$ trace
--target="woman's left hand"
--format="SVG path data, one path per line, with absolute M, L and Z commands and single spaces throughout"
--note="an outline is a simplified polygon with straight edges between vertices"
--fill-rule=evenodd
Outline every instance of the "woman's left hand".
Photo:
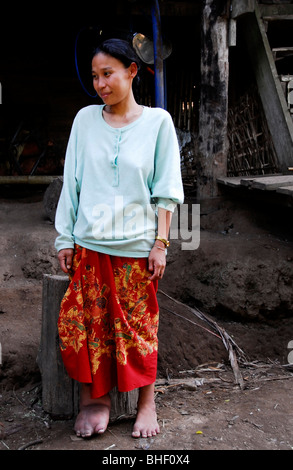
M 148 261 L 149 263 L 149 267 L 148 265 L 149 271 L 153 274 L 148 278 L 152 281 L 162 279 L 165 270 L 166 264 L 166 257 L 165 250 L 163 250 L 154 246 L 151 251 L 149 257 Z

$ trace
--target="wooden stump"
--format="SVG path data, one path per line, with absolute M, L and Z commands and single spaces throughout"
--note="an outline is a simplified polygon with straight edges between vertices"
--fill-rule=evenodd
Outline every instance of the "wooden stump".
M 57 324 L 61 302 L 69 283 L 67 276 L 49 275 L 43 275 L 42 325 L 41 339 L 38 357 L 38 363 L 42 377 L 42 401 L 43 409 L 55 419 L 69 419 L 73 417 L 78 413 L 79 391 L 79 387 L 78 383 L 69 378 L 64 367 L 59 347 L 59 340 Z M 138 389 L 127 393 L 122 393 L 114 389 L 111 393 L 112 406 L 110 420 L 114 420 L 121 416 L 133 416 L 136 412 Z

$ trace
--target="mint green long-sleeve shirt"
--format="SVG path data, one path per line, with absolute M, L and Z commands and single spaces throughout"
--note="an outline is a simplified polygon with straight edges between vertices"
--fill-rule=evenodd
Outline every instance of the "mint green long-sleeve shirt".
M 56 212 L 55 226 L 58 233 L 55 244 L 56 249 L 73 248 L 75 243 L 89 249 L 113 255 L 135 257 L 147 257 L 153 245 L 157 226 L 156 209 L 160 207 L 173 211 L 176 205 L 183 202 L 183 191 L 180 167 L 180 157 L 176 133 L 170 114 L 163 109 L 144 107 L 141 116 L 130 124 L 120 128 L 114 128 L 107 124 L 102 115 L 103 105 L 92 105 L 80 110 L 74 120 L 66 152 L 62 190 Z

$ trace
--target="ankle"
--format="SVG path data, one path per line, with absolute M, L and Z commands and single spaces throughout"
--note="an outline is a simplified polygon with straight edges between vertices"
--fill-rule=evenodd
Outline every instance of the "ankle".
M 91 388 L 89 384 L 82 384 L 81 388 L 80 399 L 80 408 L 88 406 L 97 404 L 98 405 L 104 405 L 110 407 L 111 405 L 111 399 L 109 394 L 107 394 L 98 398 L 92 398 L 91 395 Z
M 155 401 L 154 388 L 154 384 L 151 384 L 151 385 L 140 388 L 139 393 L 138 403 L 138 407 L 145 407 L 152 408 L 152 409 L 156 408 Z
M 144 398 L 140 399 L 139 397 L 138 402 L 138 408 L 146 408 L 155 409 L 156 407 L 155 401 L 154 398 L 150 398 L 146 399 Z
M 156 406 L 155 402 L 154 397 L 143 397 L 138 399 L 137 407 L 137 411 L 140 412 L 140 411 L 144 411 L 151 414 L 154 412 L 156 412 Z

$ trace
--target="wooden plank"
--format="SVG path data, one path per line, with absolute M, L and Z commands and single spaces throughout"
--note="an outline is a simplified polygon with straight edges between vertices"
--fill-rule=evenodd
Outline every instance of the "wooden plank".
M 256 177 L 250 176 L 250 178 L 246 178 L 244 179 L 242 178 L 240 182 L 241 186 L 250 187 L 251 187 L 252 184 Z
M 261 179 L 271 177 L 282 176 L 282 175 L 278 173 L 279 174 L 269 175 L 258 175 L 252 176 L 254 175 L 246 176 L 228 177 L 218 178 L 217 181 L 220 185 L 221 184 L 232 187 L 248 186 L 249 188 L 255 179 Z
M 241 181 L 242 181 L 246 178 L 242 176 L 237 176 L 239 177 L 230 177 L 218 178 L 217 181 L 220 185 L 221 184 L 232 187 L 240 187 L 241 185 Z M 251 177 L 247 177 L 249 181 L 251 181 Z
M 29 175 L 17 175 L 15 176 L 0 176 L 0 184 L 7 184 L 5 185 L 14 184 L 35 184 L 40 185 L 44 184 L 45 185 L 52 183 L 56 178 L 60 178 L 60 176 L 40 175 L 31 176 Z
M 272 190 L 276 190 L 281 187 L 293 185 L 293 175 L 286 175 L 282 176 L 277 176 L 275 177 L 273 176 L 265 178 L 256 178 L 252 180 L 250 187 L 253 189 L 267 190 L 271 191 Z
M 289 51 L 293 51 L 293 47 L 279 47 L 277 48 L 273 48 L 272 51 L 275 52 Z
M 293 197 L 293 186 L 283 186 L 285 187 L 280 187 L 277 189 L 277 193 L 288 195 Z
M 264 21 L 292 21 L 293 19 L 293 15 L 291 14 L 289 15 L 280 15 L 268 16 L 264 16 L 262 17 Z

